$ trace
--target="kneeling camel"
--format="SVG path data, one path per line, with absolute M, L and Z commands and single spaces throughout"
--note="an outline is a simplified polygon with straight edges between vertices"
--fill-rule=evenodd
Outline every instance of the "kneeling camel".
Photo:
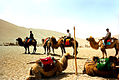
M 63 56 L 62 57 L 59 62 L 58 59 L 55 65 L 52 69 L 53 70 L 51 70 L 47 72 L 43 71 L 45 70 L 40 66 L 39 60 L 37 61 L 36 62 L 31 68 L 30 70 L 29 77 L 28 76 L 27 80 L 36 80 L 46 77 L 50 77 L 59 75 L 59 74 L 67 68 L 68 64 L 68 59 L 72 59 L 73 57 L 68 53 L 67 53 Z

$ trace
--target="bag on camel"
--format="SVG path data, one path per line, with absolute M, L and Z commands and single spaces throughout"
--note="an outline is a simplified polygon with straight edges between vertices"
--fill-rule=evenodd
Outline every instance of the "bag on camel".
M 39 65 L 43 68 L 45 72 L 51 71 L 55 66 L 56 62 L 56 59 L 53 57 L 46 57 L 48 58 L 40 59 L 40 61 Z
M 111 65 L 109 59 L 110 58 L 105 58 L 103 59 L 99 59 L 97 62 L 97 69 L 103 71 L 101 70 L 107 71 L 111 69 Z

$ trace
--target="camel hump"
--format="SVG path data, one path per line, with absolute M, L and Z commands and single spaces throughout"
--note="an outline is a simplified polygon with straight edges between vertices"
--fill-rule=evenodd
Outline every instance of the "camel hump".
M 40 62 L 38 64 L 42 67 L 45 72 L 49 72 L 49 71 L 53 70 L 54 66 L 55 67 L 57 60 L 53 57 L 46 57 L 48 58 L 40 59 Z
M 57 44 L 59 42 L 57 42 L 55 37 L 52 36 L 51 38 L 53 42 L 53 44 Z

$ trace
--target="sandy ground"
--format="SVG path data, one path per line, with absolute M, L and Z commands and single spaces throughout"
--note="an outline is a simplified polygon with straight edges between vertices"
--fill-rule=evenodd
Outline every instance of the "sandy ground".
M 43 54 L 44 50 L 43 47 L 37 47 L 37 51 L 36 54 L 24 54 L 24 48 L 19 46 L 0 46 L 0 80 L 25 80 L 28 75 L 29 70 L 32 65 L 33 64 L 26 64 L 29 62 L 38 60 L 39 58 L 43 58 L 47 57 L 47 56 Z M 45 80 L 115 80 L 114 78 L 110 79 L 112 78 L 105 78 L 96 76 L 92 77 L 93 76 L 89 76 L 86 74 L 82 74 L 83 69 L 85 61 L 89 58 L 91 58 L 93 56 L 97 56 L 102 57 L 102 54 L 100 50 L 96 50 L 89 48 L 78 48 L 78 52 L 79 52 L 77 56 L 78 57 L 80 58 L 78 59 L 77 60 L 78 74 L 76 77 L 75 72 L 75 68 L 74 64 L 75 64 L 73 59 L 69 60 L 67 69 L 64 71 L 58 76 L 53 77 L 46 79 L 42 79 Z M 58 59 L 61 57 L 61 49 L 59 48 L 55 50 L 56 55 L 54 57 Z M 113 49 L 109 49 L 108 51 L 107 49 L 108 56 L 112 56 L 115 55 L 115 50 Z M 70 53 L 71 55 L 73 51 L 73 49 L 72 48 L 66 48 L 66 51 Z M 32 52 L 33 47 L 30 48 L 31 52 Z

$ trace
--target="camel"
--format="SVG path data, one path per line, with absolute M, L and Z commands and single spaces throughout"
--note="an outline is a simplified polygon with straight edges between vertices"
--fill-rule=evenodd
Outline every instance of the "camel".
M 45 52 L 43 53 L 46 54 L 46 48 L 47 50 L 47 56 L 49 52 L 50 54 L 51 49 L 50 51 L 50 37 L 45 38 L 47 39 L 42 39 L 42 44 Z
M 107 54 L 106 49 L 108 49 L 115 48 L 116 52 L 115 56 L 117 56 L 119 51 L 119 40 L 115 38 L 110 38 L 114 41 L 110 43 L 112 44 L 110 45 L 106 45 L 106 47 L 103 43 L 102 39 L 100 39 L 97 43 L 95 40 L 92 36 L 90 38 L 86 38 L 87 41 L 89 41 L 90 45 L 92 48 L 97 50 L 97 48 L 98 50 L 100 46 L 103 56 L 104 59 L 104 52 L 106 56 L 107 59 Z
M 65 45 L 64 41 L 64 37 L 60 37 L 58 41 L 56 41 L 56 38 L 52 36 L 50 39 L 51 45 L 53 52 L 54 54 L 54 49 L 58 49 L 56 48 L 61 47 L 62 55 L 64 54 L 62 53 L 66 53 L 65 48 L 66 47 L 73 47 L 74 50 L 74 40 L 75 39 L 71 38 L 70 43 L 70 45 Z M 78 52 L 77 50 L 78 46 L 78 42 L 76 40 L 76 55 Z M 74 56 L 74 52 L 73 50 L 73 54 Z
M 69 53 L 65 53 L 67 54 L 63 54 L 65 55 L 63 56 L 62 57 L 59 62 L 59 60 L 56 60 L 55 66 L 49 71 L 45 71 L 40 65 L 40 60 L 37 60 L 33 66 L 31 68 L 29 74 L 29 78 L 28 76 L 26 80 L 40 80 L 42 78 L 50 77 L 54 76 L 58 76 L 61 72 L 62 74 L 62 70 L 63 71 L 67 68 L 68 64 L 68 59 L 73 59 L 73 55 L 72 57 Z
M 28 54 L 30 54 L 29 47 L 29 46 L 33 45 L 34 46 L 33 53 L 37 52 L 36 51 L 36 49 L 37 41 L 35 39 L 31 41 L 27 42 L 23 41 L 22 40 L 21 38 L 17 38 L 16 40 L 16 42 L 17 40 L 19 45 L 24 47 L 25 49 L 25 55 L 27 52 L 27 48 L 28 50 Z M 28 39 L 29 39 L 29 38 L 28 37 Z
M 114 56 L 110 56 L 109 59 L 110 66 L 108 68 L 108 65 L 106 69 L 106 67 L 104 68 L 99 69 L 97 65 L 98 65 L 98 61 L 99 57 L 93 57 L 93 60 L 89 60 L 85 63 L 83 73 L 86 74 L 93 76 L 109 77 L 118 78 L 119 78 L 119 59 L 118 59 Z

